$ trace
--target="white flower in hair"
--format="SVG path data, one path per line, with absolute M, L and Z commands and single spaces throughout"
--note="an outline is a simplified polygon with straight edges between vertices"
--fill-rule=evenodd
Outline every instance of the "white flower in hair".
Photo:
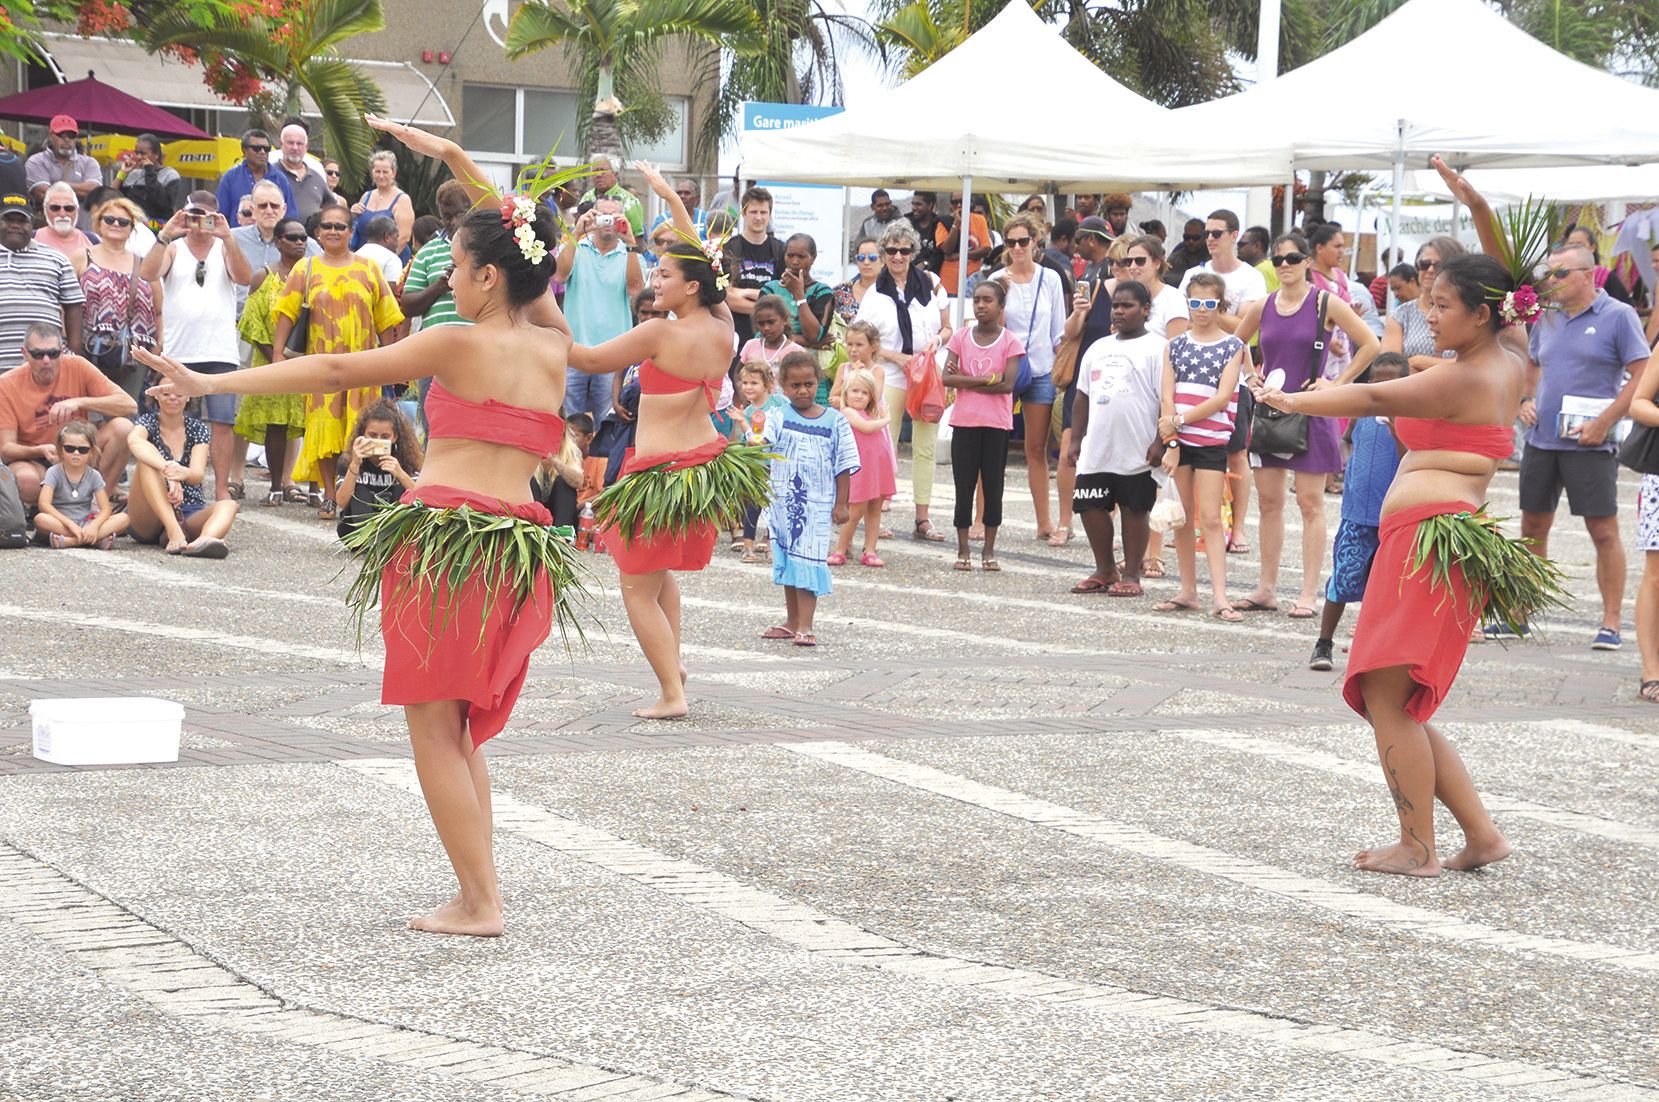
M 533 222 L 537 212 L 537 202 L 533 199 L 523 195 L 514 197 L 513 202 L 513 211 L 515 224 L 522 222 Z

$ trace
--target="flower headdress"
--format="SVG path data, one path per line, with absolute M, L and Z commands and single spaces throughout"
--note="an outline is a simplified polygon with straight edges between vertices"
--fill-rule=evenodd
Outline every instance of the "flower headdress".
M 546 244 L 536 236 L 534 223 L 539 204 L 536 200 L 523 195 L 515 195 L 503 200 L 500 209 L 504 225 L 511 228 L 516 242 L 524 258 L 533 265 L 541 263 L 547 256 Z
M 1512 327 L 1519 324 L 1529 324 L 1538 319 L 1543 314 L 1543 305 L 1533 285 L 1524 283 L 1504 295 L 1499 310 L 1499 315 L 1505 327 Z
M 705 238 L 700 238 L 694 234 L 687 234 L 676 225 L 669 223 L 675 234 L 711 266 L 715 274 L 715 286 L 722 292 L 729 288 L 730 280 L 724 266 L 723 250 L 726 243 L 730 238 L 730 233 L 723 236 L 710 235 Z
M 592 164 L 561 166 L 556 164 L 556 146 L 544 159 L 527 167 L 518 174 L 513 190 L 500 198 L 499 209 L 504 226 L 510 228 L 521 253 L 532 264 L 540 264 L 548 255 L 547 245 L 535 235 L 534 223 L 544 196 L 558 188 L 593 175 L 597 168 Z M 494 184 L 474 179 L 470 183 L 487 194 L 495 192 Z M 561 235 L 569 230 L 553 207 L 555 224 Z

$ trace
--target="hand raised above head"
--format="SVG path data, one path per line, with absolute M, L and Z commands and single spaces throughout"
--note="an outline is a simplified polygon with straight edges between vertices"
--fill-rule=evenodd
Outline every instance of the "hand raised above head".
M 634 167 L 646 181 L 648 185 L 659 196 L 666 198 L 674 193 L 667 181 L 655 167 L 645 160 L 635 160 Z
M 372 114 L 364 114 L 365 122 L 371 127 L 389 134 L 396 138 L 412 151 L 429 157 L 442 158 L 457 144 L 449 139 L 434 134 L 420 128 L 387 120 Z

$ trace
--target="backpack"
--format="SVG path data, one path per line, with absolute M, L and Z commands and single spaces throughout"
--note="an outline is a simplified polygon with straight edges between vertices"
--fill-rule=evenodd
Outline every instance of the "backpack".
M 26 515 L 21 499 L 15 476 L 8 466 L 0 463 L 0 548 L 21 548 L 27 545 Z

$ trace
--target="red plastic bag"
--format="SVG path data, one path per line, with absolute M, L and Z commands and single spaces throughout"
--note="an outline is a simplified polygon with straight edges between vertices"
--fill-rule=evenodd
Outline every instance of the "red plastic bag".
M 947 406 L 945 387 L 931 351 L 925 351 L 911 357 L 904 368 L 908 383 L 906 408 L 913 421 L 939 423 Z

